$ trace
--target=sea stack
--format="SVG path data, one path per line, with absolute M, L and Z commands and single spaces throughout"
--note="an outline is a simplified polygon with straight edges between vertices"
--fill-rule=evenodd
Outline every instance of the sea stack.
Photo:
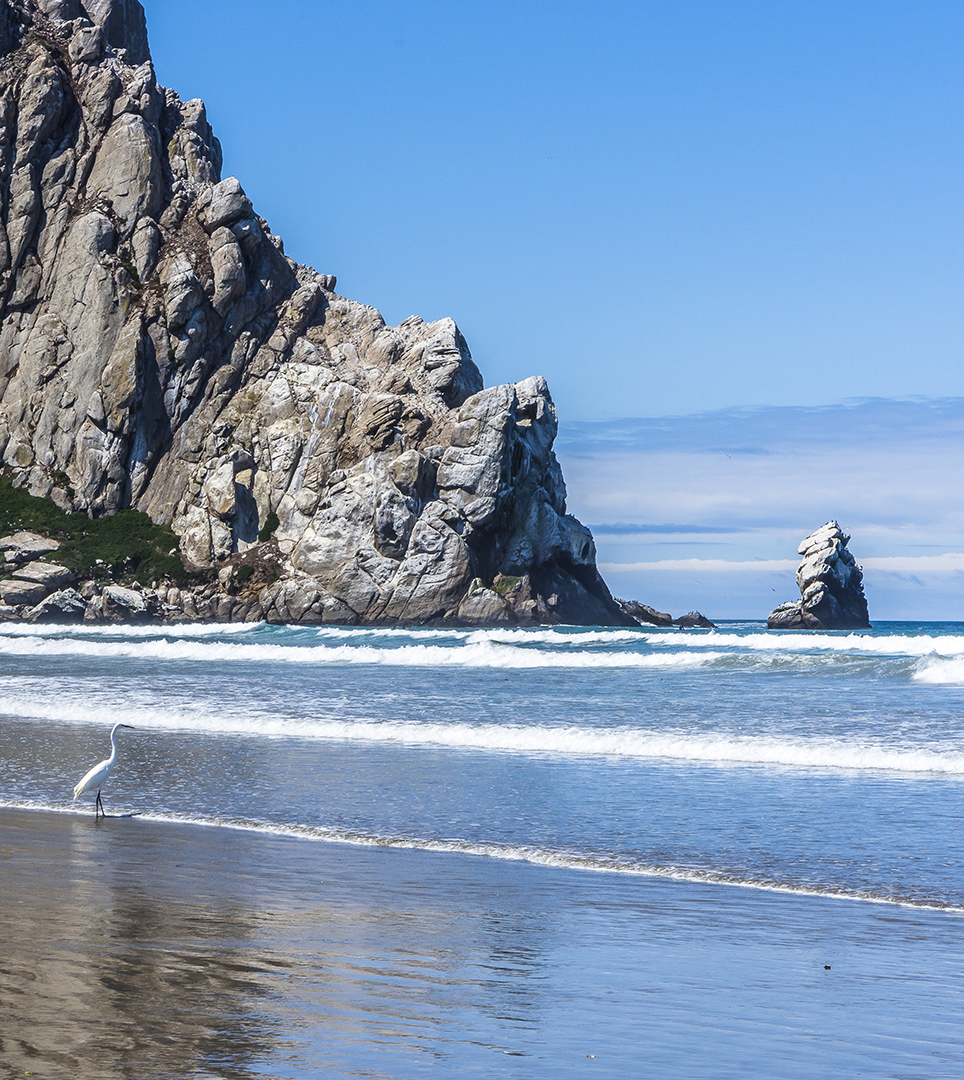
M 830 521 L 799 544 L 798 551 L 803 560 L 796 573 L 796 581 L 802 595 L 800 600 L 784 603 L 770 613 L 767 624 L 769 629 L 806 629 L 825 630 L 870 628 L 868 609 L 862 585 L 862 572 L 847 546 L 850 536 L 843 532 L 836 521 Z
M 189 565 L 229 576 L 242 558 L 274 568 L 259 590 L 205 597 L 212 619 L 307 623 L 544 622 L 630 624 L 597 571 L 592 533 L 566 511 L 566 486 L 553 448 L 558 416 L 542 376 L 488 389 L 455 322 L 411 317 L 392 328 L 374 308 L 338 295 L 335 277 L 293 262 L 234 176 L 221 178 L 222 154 L 200 100 L 185 101 L 155 80 L 143 7 L 135 0 L 4 0 L 0 11 L 0 460 L 16 486 L 95 518 L 134 508 L 173 530 Z

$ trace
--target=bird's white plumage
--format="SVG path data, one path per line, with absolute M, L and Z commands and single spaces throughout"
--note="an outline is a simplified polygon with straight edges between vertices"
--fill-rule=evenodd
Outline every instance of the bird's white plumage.
M 116 733 L 119 728 L 131 728 L 129 724 L 117 723 L 111 731 L 111 739 L 112 751 L 110 757 L 93 766 L 82 778 L 74 788 L 73 796 L 75 800 L 81 795 L 90 790 L 99 790 L 108 778 L 117 760 L 118 748 L 116 737 Z
M 101 787 L 108 777 L 115 762 L 114 755 L 92 767 L 77 784 L 74 789 L 74 800 L 89 790 Z

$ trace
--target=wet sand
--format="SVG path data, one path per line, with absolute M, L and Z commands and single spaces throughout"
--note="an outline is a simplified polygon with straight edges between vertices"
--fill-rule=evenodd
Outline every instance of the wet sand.
M 951 1077 L 964 1074 L 964 1052 L 959 1039 L 964 921 L 946 914 L 604 874 L 579 873 L 456 855 L 319 843 L 214 827 L 0 809 L 0 903 L 4 935 L 0 973 L 0 1075 L 87 1078 L 419 1076 L 706 1077 L 850 1075 Z

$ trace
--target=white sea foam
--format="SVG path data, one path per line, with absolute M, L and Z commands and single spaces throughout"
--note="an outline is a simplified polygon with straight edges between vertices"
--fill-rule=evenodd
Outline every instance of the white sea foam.
M 917 671 L 912 675 L 915 680 L 923 683 L 935 685 L 964 685 L 964 657 L 956 658 L 950 658 L 932 657 L 920 662 Z
M 446 749 L 470 752 L 674 762 L 702 765 L 744 766 L 964 776 L 964 752 L 885 746 L 840 739 L 780 739 L 772 737 L 649 731 L 645 729 L 567 725 L 397 721 L 391 720 L 286 717 L 275 712 L 237 715 L 196 705 L 160 709 L 126 700 L 123 704 L 88 697 L 72 699 L 61 694 L 53 701 L 13 694 L 4 702 L 3 711 L 20 719 L 45 720 L 103 726 L 122 720 L 141 730 L 184 731 L 209 734 Z
M 50 636 L 0 637 L 0 655 L 46 656 L 74 656 L 204 662 L 290 663 L 523 669 L 530 668 L 692 668 L 707 664 L 723 655 L 718 653 L 666 653 L 610 652 L 522 648 L 485 639 L 453 646 L 412 644 L 381 648 L 371 645 L 286 645 L 267 642 L 243 643 L 163 637 L 150 640 L 107 640 L 103 637 Z
M 733 649 L 774 653 L 816 652 L 915 657 L 932 655 L 949 656 L 964 656 L 964 636 L 948 635 L 899 635 L 877 636 L 861 633 L 834 636 L 818 634 L 764 633 L 740 635 L 711 631 L 704 634 L 685 632 L 670 635 L 653 633 L 643 634 L 648 644 L 655 646 L 693 649 Z
M 662 663 L 651 655 L 674 656 L 673 665 L 690 653 L 704 657 L 704 662 L 742 654 L 780 656 L 824 654 L 881 657 L 964 657 L 964 635 L 875 635 L 867 632 L 839 635 L 775 632 L 745 633 L 639 629 L 507 628 L 488 629 L 343 627 L 271 627 L 264 624 L 176 624 L 161 626 L 52 626 L 0 623 L 0 653 L 18 654 L 17 641 L 32 642 L 23 648 L 32 652 L 42 649 L 52 654 L 143 656 L 179 660 L 252 660 L 403 665 L 459 664 L 465 666 L 521 667 L 560 666 L 643 667 Z
M 550 629 L 499 628 L 471 631 L 469 641 L 481 642 L 486 640 L 511 644 L 544 644 L 568 646 L 583 645 L 646 644 L 650 635 L 641 629 L 569 631 Z M 680 638 L 684 634 L 680 631 Z
M 202 623 L 128 624 L 40 624 L 4 621 L 0 626 L 0 637 L 157 637 L 200 638 L 241 633 L 308 636 L 322 640 L 367 641 L 375 640 L 388 642 L 412 639 L 420 641 L 452 640 L 495 641 L 511 643 L 532 643 L 575 644 L 640 641 L 645 633 L 643 629 L 598 630 L 527 628 L 474 629 L 465 627 L 347 626 L 336 625 L 314 626 L 280 626 L 264 623 Z
M 473 842 L 461 839 L 444 839 L 378 835 L 299 824 L 283 824 L 237 819 L 206 818 L 166 813 L 140 813 L 130 807 L 122 815 L 137 817 L 138 822 L 208 828 L 222 828 L 264 836 L 372 848 L 392 848 L 525 863 L 542 868 L 662 879 L 684 883 L 755 890 L 790 895 L 868 903 L 964 915 L 964 907 L 921 898 L 879 894 L 744 877 L 704 868 L 644 863 L 616 857 L 493 842 Z M 89 815 L 89 811 L 62 804 L 44 803 L 32 800 L 0 799 L 0 808 L 55 813 L 77 817 Z M 123 816 L 115 809 L 114 816 Z
M 266 625 L 262 623 L 203 623 L 155 625 L 108 625 L 72 624 L 60 625 L 17 623 L 0 623 L 0 643 L 5 638 L 53 639 L 62 638 L 89 638 L 93 640 L 108 638 L 127 638 L 140 639 L 149 638 L 202 639 L 217 636 L 229 636 L 253 632 Z M 0 652 L 4 651 L 0 644 Z

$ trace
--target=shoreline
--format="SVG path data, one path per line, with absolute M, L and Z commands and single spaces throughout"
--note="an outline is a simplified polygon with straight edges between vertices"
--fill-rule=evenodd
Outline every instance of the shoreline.
M 107 820 L 134 821 L 166 827 L 225 831 L 263 839 L 290 840 L 370 851 L 404 851 L 523 865 L 537 870 L 571 872 L 580 875 L 611 875 L 623 879 L 656 881 L 710 888 L 759 892 L 777 896 L 871 905 L 952 916 L 964 916 L 964 906 L 903 898 L 825 890 L 786 883 L 733 879 L 716 872 L 600 861 L 589 856 L 493 843 L 473 843 L 435 839 L 379 836 L 336 831 L 325 827 L 249 821 L 203 819 L 174 814 L 129 811 L 107 814 Z M 57 806 L 26 801 L 6 802 L 0 799 L 0 826 L 5 813 L 48 814 L 78 820 L 89 819 L 89 811 L 73 805 Z
M 18 1075 L 162 1078 L 196 1074 L 236 1078 L 334 1076 L 502 1075 L 514 1060 L 524 1076 L 638 1076 L 640 1042 L 646 1042 L 648 1066 L 665 1076 L 746 1076 L 746 1038 L 776 1076 L 888 1074 L 931 1066 L 929 1077 L 958 1075 L 964 1060 L 954 1024 L 944 1024 L 934 1006 L 959 980 L 959 926 L 934 912 L 832 903 L 826 900 L 612 876 L 587 875 L 488 860 L 445 859 L 424 851 L 292 843 L 290 839 L 146 821 L 3 809 L 1 897 L 9 929 L 0 1001 L 10 1025 L 0 1048 L 0 1062 Z M 714 1031 L 711 1063 L 704 1035 Z M 936 1053 L 947 1072 L 933 1070 Z

